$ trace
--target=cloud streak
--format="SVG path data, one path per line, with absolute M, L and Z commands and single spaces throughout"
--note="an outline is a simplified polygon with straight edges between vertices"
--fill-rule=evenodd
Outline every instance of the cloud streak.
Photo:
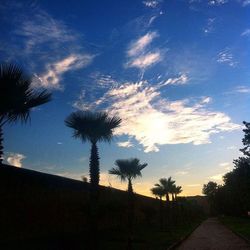
M 75 55 L 73 54 L 57 62 L 47 65 L 47 71 L 43 74 L 39 76 L 35 75 L 34 81 L 33 85 L 36 87 L 43 87 L 51 89 L 61 89 L 60 81 L 62 78 L 63 74 L 67 72 L 67 71 L 74 70 L 85 67 L 92 62 L 93 58 L 93 56 L 89 55 Z
M 129 59 L 129 60 L 126 65 L 128 67 L 135 67 L 143 70 L 162 60 L 162 54 L 160 50 L 159 49 L 155 49 L 152 51 L 148 50 L 149 46 L 158 35 L 156 32 L 149 32 L 132 43 L 131 43 L 127 51 L 127 55 Z
M 159 151 L 159 145 L 190 143 L 197 145 L 209 143 L 211 142 L 210 136 L 221 132 L 237 130 L 240 126 L 231 122 L 230 118 L 225 113 L 214 111 L 210 111 L 205 107 L 209 102 L 208 97 L 202 98 L 196 102 L 185 99 L 181 100 L 172 101 L 162 98 L 159 91 L 159 86 L 152 87 L 145 81 L 132 83 L 130 82 L 122 84 L 109 90 L 97 103 L 96 108 L 103 106 L 112 115 L 117 115 L 122 118 L 122 125 L 114 131 L 118 135 L 126 135 L 134 139 L 144 147 L 144 152 L 148 152 Z

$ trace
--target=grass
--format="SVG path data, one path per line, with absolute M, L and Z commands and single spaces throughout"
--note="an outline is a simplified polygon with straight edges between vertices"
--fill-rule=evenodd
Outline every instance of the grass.
M 149 227 L 142 228 L 138 228 L 135 232 L 133 241 L 133 245 L 134 249 L 141 250 L 147 249 L 150 250 L 165 250 L 173 244 L 177 242 L 188 235 L 202 222 L 197 220 L 186 224 L 181 226 L 177 226 L 166 231 L 161 231 L 155 230 Z M 106 238 L 105 242 L 102 242 L 102 249 L 108 249 L 113 250 L 117 249 L 121 250 L 126 249 L 127 236 L 126 232 L 122 233 L 121 231 L 117 232 L 105 232 L 110 235 L 103 234 L 103 238 Z
M 234 232 L 235 232 L 241 235 L 250 241 L 250 218 L 243 217 L 239 217 L 223 216 L 222 218 L 222 216 L 219 218 L 222 223 L 229 228 Z

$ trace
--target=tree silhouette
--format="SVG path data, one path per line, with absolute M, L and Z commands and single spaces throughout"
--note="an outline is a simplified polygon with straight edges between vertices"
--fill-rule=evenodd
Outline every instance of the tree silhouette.
M 152 194 L 156 196 L 157 197 L 159 197 L 160 201 L 159 217 L 160 226 L 160 230 L 164 229 L 163 228 L 163 211 L 162 211 L 163 209 L 162 198 L 165 194 L 165 190 L 160 186 L 155 186 L 152 188 L 151 189 Z
M 181 186 L 175 186 L 175 200 L 177 200 L 177 195 L 179 194 L 183 191 Z
M 31 87 L 32 80 L 30 76 L 25 75 L 23 70 L 19 67 L 13 64 L 6 64 L 2 63 L 0 66 L 0 91 L 1 95 L 0 102 L 0 165 L 2 164 L 3 156 L 3 126 L 7 123 L 14 123 L 20 120 L 21 122 L 26 123 L 30 118 L 30 112 L 32 108 L 46 103 L 51 100 L 51 94 L 45 90 L 41 91 L 34 91 Z
M 248 122 L 243 121 L 243 125 L 244 124 L 246 128 L 244 130 L 243 128 L 244 135 L 244 139 L 243 137 L 242 142 L 244 146 L 244 148 L 239 150 L 245 155 L 245 156 L 250 157 L 250 123 Z
M 84 111 L 76 111 L 71 114 L 66 118 L 65 122 L 66 126 L 67 126 L 73 129 L 73 137 L 81 139 L 83 143 L 84 142 L 89 141 L 91 144 L 91 152 L 89 166 L 90 182 L 93 189 L 97 190 L 99 183 L 100 174 L 99 159 L 99 155 L 98 151 L 97 142 L 111 142 L 113 135 L 113 130 L 119 126 L 121 122 L 121 119 L 115 116 L 113 117 L 108 117 L 108 114 L 105 112 L 101 112 L 95 113 Z
M 164 190 L 166 198 L 166 202 L 168 203 L 170 199 L 169 198 L 169 194 L 172 192 L 174 184 L 175 184 L 175 181 L 171 179 L 173 178 L 169 177 L 168 179 L 164 178 L 161 178 L 159 181 L 159 185 L 158 183 L 154 185 L 157 187 L 161 187 Z
M 132 238 L 133 230 L 134 210 L 134 197 L 133 193 L 132 180 L 138 177 L 141 177 L 141 170 L 145 168 L 147 164 L 148 163 L 140 164 L 140 160 L 136 158 L 132 158 L 130 159 L 122 159 L 116 160 L 115 164 L 117 167 L 110 170 L 109 169 L 109 174 L 115 175 L 120 178 L 121 181 L 128 181 L 128 200 L 129 204 L 128 211 L 128 218 L 129 234 L 128 245 L 128 249 L 132 249 Z

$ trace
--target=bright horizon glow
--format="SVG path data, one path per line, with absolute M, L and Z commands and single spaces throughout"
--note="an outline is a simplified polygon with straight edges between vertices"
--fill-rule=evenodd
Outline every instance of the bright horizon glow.
M 108 170 L 112 168 L 116 160 L 135 157 L 149 165 L 142 171 L 142 177 L 134 180 L 134 191 L 151 197 L 150 189 L 161 178 L 172 177 L 183 189 L 181 196 L 201 194 L 202 185 L 211 180 L 222 184 L 222 176 L 233 168 L 233 159 L 239 158 L 242 138 L 242 120 L 249 121 L 250 81 L 249 59 L 250 21 L 250 5 L 245 0 L 219 1 L 181 1 L 144 0 L 128 1 L 102 1 L 90 0 L 73 2 L 69 5 L 67 1 L 38 1 L 30 3 L 16 0 L 0 3 L 0 20 L 2 31 L 0 51 L 1 61 L 14 62 L 21 66 L 33 77 L 33 88 L 45 88 L 52 92 L 54 100 L 33 110 L 31 114 L 31 123 L 4 126 L 4 138 L 5 162 L 21 167 L 80 180 L 82 175 L 88 176 L 88 164 L 90 144 L 72 138 L 72 132 L 64 123 L 65 118 L 74 110 L 106 111 L 111 115 L 119 115 L 122 119 L 122 125 L 114 131 L 114 140 L 109 144 L 99 143 L 100 156 L 101 184 L 125 190 L 128 185 L 108 175 Z

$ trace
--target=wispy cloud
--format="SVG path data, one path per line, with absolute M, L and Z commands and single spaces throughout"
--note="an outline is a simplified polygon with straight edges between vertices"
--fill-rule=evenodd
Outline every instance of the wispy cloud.
M 189 187 L 200 187 L 202 185 L 200 184 L 189 184 L 185 186 Z
M 233 92 L 245 94 L 249 94 L 250 92 L 250 87 L 246 86 L 237 86 L 234 90 Z
M 203 32 L 206 34 L 212 33 L 214 30 L 214 24 L 216 19 L 214 18 L 209 18 L 208 17 L 207 22 L 204 28 L 203 27 Z
M 128 62 L 128 67 L 135 67 L 140 69 L 144 69 L 158 62 L 163 59 L 162 58 L 160 52 L 156 52 L 152 53 L 148 53 L 145 55 L 140 56 L 134 59 L 129 63 Z
M 157 37 L 157 33 L 155 32 L 148 32 L 148 33 L 141 37 L 130 45 L 128 50 L 127 52 L 128 56 L 135 56 L 144 51 L 147 46 Z
M 231 165 L 231 163 L 229 162 L 223 162 L 218 165 L 221 167 L 227 167 Z
M 187 74 L 181 74 L 179 77 L 171 78 L 168 79 L 162 83 L 158 84 L 161 86 L 170 85 L 182 85 L 187 83 L 189 79 L 188 78 Z
M 6 159 L 7 162 L 11 165 L 21 168 L 22 166 L 22 162 L 26 157 L 25 155 L 18 153 L 9 153 L 8 157 Z
M 117 87 L 109 90 L 96 106 L 96 108 L 102 106 L 112 115 L 117 115 L 122 118 L 122 124 L 116 131 L 116 135 L 126 135 L 137 140 L 144 148 L 145 152 L 159 151 L 159 146 L 169 144 L 192 143 L 195 145 L 210 143 L 210 135 L 226 131 L 232 131 L 240 128 L 240 126 L 231 122 L 230 118 L 226 114 L 206 109 L 206 105 L 208 104 L 207 97 L 201 99 L 195 102 L 186 99 L 182 100 L 170 101 L 161 97 L 158 86 L 152 87 L 145 81 L 142 82 L 128 83 L 121 84 Z
M 85 67 L 92 62 L 93 58 L 93 56 L 89 55 L 75 55 L 73 54 L 57 62 L 47 65 L 47 72 L 39 76 L 37 75 L 36 74 L 33 83 L 34 87 L 43 87 L 53 89 L 61 89 L 62 87 L 60 84 L 60 80 L 62 79 L 62 75 L 68 71 L 73 70 L 74 70 Z
M 123 142 L 119 142 L 116 144 L 120 147 L 126 147 L 127 148 L 135 146 L 129 141 L 125 141 Z
M 208 0 L 208 4 L 212 6 L 217 6 L 222 5 L 228 2 L 228 0 Z
M 219 173 L 221 174 L 217 174 L 209 177 L 209 179 L 211 179 L 215 181 L 222 181 L 222 179 L 224 175 L 224 173 Z
M 186 171 L 178 171 L 174 174 L 179 175 L 186 175 L 190 172 Z
M 148 1 L 143 1 L 143 4 L 147 7 L 151 8 L 155 8 L 159 5 L 160 1 L 154 0 L 146 0 Z
M 82 35 L 78 32 L 72 29 L 66 24 L 60 20 L 56 19 L 47 12 L 40 8 L 36 3 L 32 4 L 25 3 L 17 5 L 9 4 L 7 3 L 5 7 L 10 16 L 8 20 L 8 25 L 12 25 L 14 28 L 10 32 L 11 38 L 8 47 L 5 51 L 8 57 L 8 60 L 21 60 L 31 71 L 36 73 L 34 79 L 34 86 L 44 87 L 54 89 L 61 89 L 60 81 L 64 80 L 62 75 L 68 71 L 84 67 L 91 63 L 94 57 L 92 53 L 86 51 L 85 47 L 86 44 Z M 14 43 L 13 41 L 19 41 Z
M 241 36 L 250 36 L 250 29 L 247 29 L 245 30 L 241 33 Z
M 232 67 L 234 67 L 238 64 L 237 63 L 234 59 L 232 52 L 230 51 L 231 50 L 227 48 L 222 51 L 218 53 L 217 58 L 217 62 L 222 64 L 226 64 Z
M 135 67 L 143 70 L 152 65 L 162 60 L 163 56 L 162 51 L 156 48 L 150 51 L 148 48 L 152 41 L 159 35 L 155 32 L 149 32 L 132 43 L 131 43 L 127 51 L 127 55 L 129 59 L 129 60 L 126 65 L 126 67 Z
M 249 5 L 250 5 L 250 0 L 243 0 L 242 2 L 242 6 L 245 7 Z

